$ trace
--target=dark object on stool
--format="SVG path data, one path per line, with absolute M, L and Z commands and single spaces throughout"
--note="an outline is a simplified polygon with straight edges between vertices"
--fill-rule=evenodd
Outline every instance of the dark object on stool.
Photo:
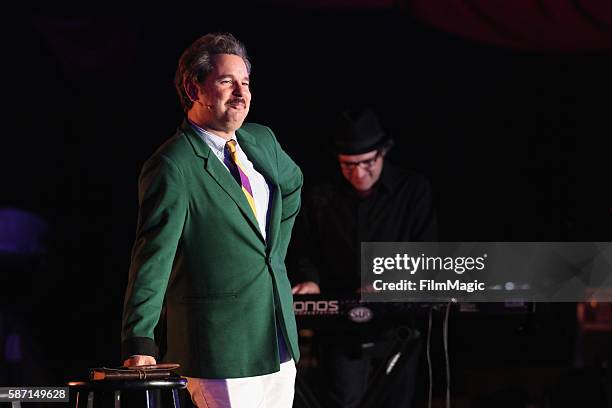
M 152 408 L 159 408 L 152 391 L 159 391 L 162 397 L 169 403 L 162 406 L 170 406 L 174 408 L 180 408 L 178 390 L 186 388 L 187 379 L 179 376 L 173 378 L 150 380 L 119 380 L 97 381 L 69 382 L 71 407 L 76 408 L 88 408 L 101 407 L 100 401 L 114 401 L 106 407 L 118 408 L 121 407 L 121 393 L 124 391 L 144 392 L 141 401 L 143 407 Z M 134 406 L 125 404 L 124 408 L 131 408 Z M 102 394 L 96 398 L 96 393 Z

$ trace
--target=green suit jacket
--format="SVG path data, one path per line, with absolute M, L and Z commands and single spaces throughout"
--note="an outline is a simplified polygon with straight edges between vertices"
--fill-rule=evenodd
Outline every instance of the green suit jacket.
M 246 124 L 236 132 L 238 142 L 256 168 L 272 186 L 268 219 L 267 241 L 263 239 L 255 217 L 238 183 L 186 121 L 173 137 L 160 147 L 143 167 L 139 183 L 139 217 L 124 305 L 122 332 L 122 353 L 124 358 L 137 354 L 155 355 L 154 332 L 165 297 L 167 316 L 167 348 L 166 361 L 180 363 L 182 375 L 206 378 L 233 378 L 267 374 L 279 370 L 279 355 L 275 326 L 278 319 L 292 357 L 297 361 L 299 357 L 295 319 L 292 306 L 292 296 L 284 261 L 294 221 L 300 207 L 300 193 L 303 179 L 300 169 L 282 149 L 269 128 L 255 124 Z

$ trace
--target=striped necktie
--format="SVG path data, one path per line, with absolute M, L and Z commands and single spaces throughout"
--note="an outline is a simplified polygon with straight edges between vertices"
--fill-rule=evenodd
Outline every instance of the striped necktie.
M 230 153 L 231 158 L 236 167 L 239 178 L 239 182 L 250 206 L 256 217 L 257 213 L 250 183 L 245 170 L 243 166 L 239 160 L 236 147 L 236 141 L 232 139 L 227 142 L 226 146 Z

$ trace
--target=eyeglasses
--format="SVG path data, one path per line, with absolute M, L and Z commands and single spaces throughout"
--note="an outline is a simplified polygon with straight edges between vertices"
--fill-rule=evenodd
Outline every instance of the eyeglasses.
M 355 170 L 358 166 L 363 169 L 368 170 L 372 168 L 376 162 L 382 155 L 381 151 L 377 151 L 375 156 L 369 159 L 358 161 L 339 161 L 340 165 L 342 169 L 347 171 L 351 171 Z

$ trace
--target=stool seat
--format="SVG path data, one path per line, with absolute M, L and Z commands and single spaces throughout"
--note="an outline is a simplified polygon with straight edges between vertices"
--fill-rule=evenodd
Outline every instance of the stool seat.
M 76 390 L 108 391 L 123 390 L 137 390 L 158 389 L 162 390 L 181 389 L 186 388 L 187 379 L 183 377 L 178 377 L 174 378 L 149 380 L 111 380 L 89 381 L 80 381 L 68 382 L 68 386 Z
M 74 381 L 66 383 L 71 391 L 71 406 L 75 408 L 94 408 L 95 393 L 98 393 L 108 397 L 112 394 L 112 403 L 105 406 L 116 408 L 121 407 L 121 392 L 125 391 L 132 392 L 143 391 L 144 395 L 141 406 L 152 407 L 158 407 L 152 394 L 150 391 L 159 390 L 164 396 L 164 391 L 169 392 L 169 406 L 176 408 L 180 408 L 180 404 L 178 396 L 178 390 L 186 388 L 187 383 L 187 379 L 183 377 L 178 376 L 161 379 L 139 380 L 106 380 Z M 98 400 L 95 404 L 96 407 L 103 406 Z

